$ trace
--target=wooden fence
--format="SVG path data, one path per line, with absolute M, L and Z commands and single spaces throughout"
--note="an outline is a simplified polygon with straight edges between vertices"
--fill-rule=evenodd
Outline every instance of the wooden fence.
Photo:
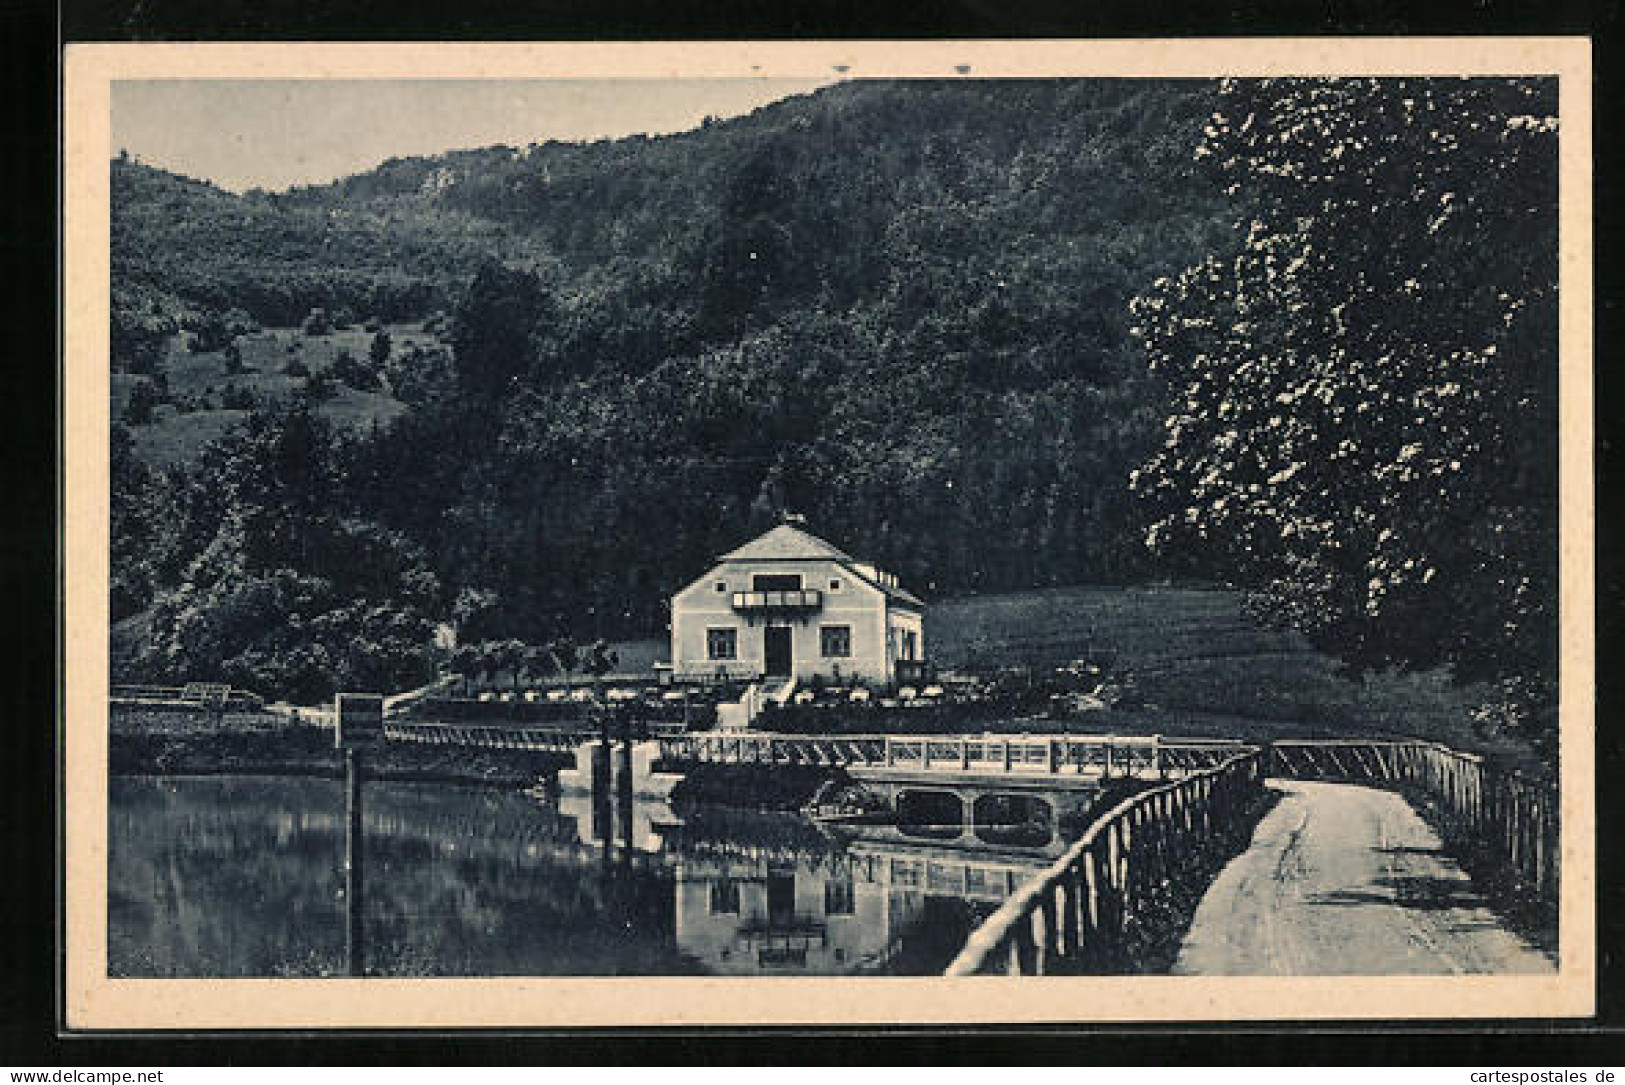
M 1263 788 L 1266 754 L 1252 748 L 1233 753 L 1218 766 L 1132 796 L 1107 812 L 1047 870 L 1024 886 L 978 928 L 945 973 L 950 976 L 985 974 L 1035 975 L 1113 970 L 1122 965 L 1135 932 L 1158 920 L 1147 912 L 1166 906 L 1169 888 L 1185 882 L 1221 856 L 1243 832 L 1249 831 Z
M 1487 764 L 1482 757 L 1426 741 L 1296 740 L 1273 742 L 1270 753 L 1270 774 L 1283 777 L 1350 781 L 1414 787 L 1438 803 L 1443 840 L 1453 853 L 1468 859 L 1480 858 L 1498 865 L 1514 882 L 1507 887 L 1555 918 L 1560 881 L 1560 798 L 1555 782 L 1540 781 Z

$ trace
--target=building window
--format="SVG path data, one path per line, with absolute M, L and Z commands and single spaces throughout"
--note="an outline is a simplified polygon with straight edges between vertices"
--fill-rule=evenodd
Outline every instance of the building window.
M 728 589 L 728 585 L 726 581 L 717 581 L 715 584 L 715 591 L 719 593 L 726 593 Z
M 841 581 L 838 579 L 831 579 L 829 582 L 829 591 L 836 592 L 841 590 Z
M 827 625 L 820 628 L 821 654 L 826 658 L 846 658 L 851 656 L 851 628 L 845 625 Z
M 825 883 L 825 906 L 824 911 L 826 915 L 850 915 L 854 913 L 855 897 L 853 881 L 842 879 L 831 879 Z
M 802 578 L 800 574 L 755 574 L 752 579 L 752 590 L 757 592 L 774 591 L 799 591 L 802 587 Z
M 739 883 L 728 880 L 718 880 L 711 883 L 709 909 L 711 914 L 738 914 L 740 910 L 740 902 Z
M 707 633 L 707 655 L 710 660 L 732 660 L 737 658 L 737 631 L 733 628 L 708 628 Z
M 902 633 L 901 659 L 908 661 L 913 661 L 917 659 L 918 644 L 916 632 L 905 629 Z

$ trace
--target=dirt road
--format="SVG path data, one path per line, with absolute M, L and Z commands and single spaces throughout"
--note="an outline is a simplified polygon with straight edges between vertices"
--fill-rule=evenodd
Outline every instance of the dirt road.
M 1277 780 L 1270 784 L 1283 793 L 1279 804 L 1259 823 L 1250 848 L 1225 867 L 1201 903 L 1172 971 L 1188 975 L 1283 975 L 1457 973 L 1541 973 L 1555 970 L 1550 959 L 1509 932 L 1484 906 L 1462 869 L 1440 851 L 1439 838 L 1397 793 L 1353 785 Z

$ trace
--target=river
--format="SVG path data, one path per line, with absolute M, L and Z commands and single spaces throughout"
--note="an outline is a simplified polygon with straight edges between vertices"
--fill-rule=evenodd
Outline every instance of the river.
M 797 814 L 643 803 L 618 811 L 580 799 L 484 787 L 368 780 L 363 786 L 359 966 L 368 975 L 418 976 L 938 974 L 972 929 L 1024 880 L 1049 864 L 1061 844 L 1017 848 L 880 826 L 830 829 Z M 119 977 L 282 977 L 344 975 L 348 971 L 345 794 L 342 780 L 279 776 L 119 776 L 110 780 L 108 972 Z

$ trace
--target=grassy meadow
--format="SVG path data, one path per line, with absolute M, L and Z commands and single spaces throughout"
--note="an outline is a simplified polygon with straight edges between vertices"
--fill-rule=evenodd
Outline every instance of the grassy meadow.
M 365 361 L 374 335 L 359 325 L 323 335 L 308 335 L 298 328 L 270 328 L 237 338 L 242 368 L 234 373 L 224 351 L 190 351 L 183 334 L 170 339 L 161 363 L 171 402 L 158 404 L 151 423 L 130 426 L 138 456 L 145 462 L 161 467 L 185 464 L 250 413 L 226 404 L 243 392 L 264 403 L 285 400 L 306 385 L 307 377 L 286 371 L 297 362 L 311 374 L 328 371 L 344 352 Z M 320 402 L 318 413 L 337 425 L 360 428 L 398 416 L 407 407 L 385 391 L 360 391 L 335 381 L 334 394 Z M 396 352 L 437 345 L 438 337 L 415 324 L 385 325 Z M 110 408 L 113 420 L 124 420 L 133 389 L 148 377 L 125 373 L 112 374 Z M 177 403 L 195 409 L 178 410 Z

